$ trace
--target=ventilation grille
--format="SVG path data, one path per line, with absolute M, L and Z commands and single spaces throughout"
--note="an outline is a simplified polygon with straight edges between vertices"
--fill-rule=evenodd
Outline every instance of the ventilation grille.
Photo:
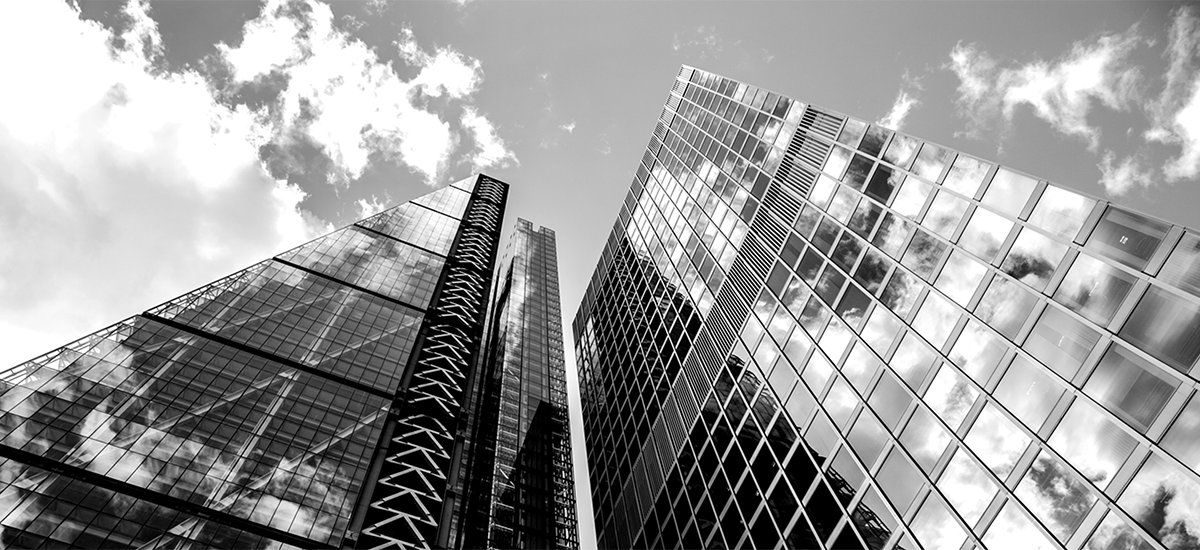
M 831 114 L 810 105 L 803 114 L 799 126 L 800 128 L 818 135 L 824 136 L 832 140 L 836 138 L 836 136 L 842 125 L 844 118 L 836 115 Z
M 769 201 L 774 190 L 776 195 L 786 195 L 786 193 L 778 191 L 774 185 L 767 194 L 765 203 L 771 208 L 770 213 L 760 212 L 751 225 L 750 233 L 759 236 L 766 244 L 769 255 L 773 255 L 781 249 L 783 244 L 786 239 L 787 231 L 775 218 L 772 214 L 777 212 L 781 215 L 787 215 L 789 220 L 793 219 L 798 213 L 799 203 L 793 199 L 788 203 L 788 207 L 784 213 L 771 205 Z

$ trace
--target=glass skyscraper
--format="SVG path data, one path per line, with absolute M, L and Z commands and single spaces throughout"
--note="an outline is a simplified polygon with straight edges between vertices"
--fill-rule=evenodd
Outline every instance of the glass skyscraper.
M 1200 396 L 1196 395 L 1200 346 L 1200 234 L 966 154 L 704 71 L 684 67 L 678 75 L 573 324 L 599 547 L 1121 549 L 1200 548 Z
M 0 373 L 0 545 L 12 548 L 247 548 L 416 547 L 447 546 L 450 530 L 446 517 L 457 501 L 450 480 L 458 475 L 454 458 L 464 437 L 461 413 L 471 370 L 481 340 L 508 185 L 477 175 L 338 230 Z
M 554 231 L 519 218 L 500 264 L 489 317 L 487 338 L 477 371 L 476 411 L 466 474 L 466 510 L 459 516 L 463 536 L 460 548 L 578 549 L 578 540 L 563 351 L 563 339 Z

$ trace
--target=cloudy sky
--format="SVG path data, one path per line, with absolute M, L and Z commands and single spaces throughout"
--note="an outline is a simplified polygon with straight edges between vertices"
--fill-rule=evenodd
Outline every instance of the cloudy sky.
M 0 136 L 0 364 L 16 363 L 368 213 L 481 170 L 512 183 L 509 212 L 557 230 L 565 316 L 569 323 L 679 65 L 686 63 L 865 119 L 882 120 L 902 130 L 1188 226 L 1200 225 L 1200 10 L 1164 3 L 816 3 L 452 2 L 184 1 L 13 2 L 0 20 Z M 584 541 L 590 541 L 590 510 L 584 509 Z

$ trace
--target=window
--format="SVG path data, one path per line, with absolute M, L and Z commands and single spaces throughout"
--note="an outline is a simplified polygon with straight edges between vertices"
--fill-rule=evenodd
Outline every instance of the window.
M 922 407 L 918 406 L 904 430 L 900 438 L 901 445 L 910 452 L 920 468 L 928 474 L 940 458 L 951 439 L 932 414 Z
M 853 119 L 847 119 L 837 141 L 850 147 L 856 147 L 866 130 L 867 124 L 863 122 Z
M 1200 306 L 1174 296 L 1155 286 L 1151 286 L 1143 297 L 1120 332 L 1120 336 L 1181 372 L 1187 374 L 1200 355 Z
M 1106 325 L 1131 289 L 1135 280 L 1133 276 L 1084 254 L 1079 254 L 1054 295 L 1055 300 L 1099 325 Z
M 1080 525 L 1096 500 L 1096 496 L 1063 465 L 1043 450 L 1018 486 L 1015 493 L 1043 523 L 1059 541 L 1066 542 Z
M 993 328 L 1010 339 L 1015 340 L 1020 329 L 1024 324 L 1029 316 L 1037 299 L 1029 292 L 1019 285 L 1000 277 L 994 277 L 976 309 L 976 315 L 989 324 Z
M 972 525 L 977 522 L 997 491 L 997 487 L 980 467 L 974 463 L 966 453 L 958 449 L 946 467 L 937 483 L 938 487 L 968 524 Z
M 869 238 L 882 212 L 882 208 L 878 205 L 868 200 L 862 200 L 850 220 L 848 227 L 855 233 L 864 238 Z
M 1012 228 L 1013 222 L 1003 217 L 982 208 L 977 208 L 972 215 L 959 240 L 960 246 L 989 262 L 993 259 Z
M 886 165 L 880 164 L 872 175 L 868 184 L 864 192 L 867 196 L 873 197 L 883 203 L 887 202 L 895 188 L 900 185 L 904 178 L 902 173 L 894 170 Z
M 1072 241 L 1095 205 L 1095 201 L 1055 186 L 1049 185 L 1045 190 L 1029 218 L 1029 222 L 1054 234 Z
M 1162 446 L 1183 462 L 1196 470 L 1200 470 L 1200 393 L 1193 395 L 1189 402 L 1164 436 L 1162 440 Z
M 906 168 L 912 159 L 913 155 L 920 143 L 919 141 L 911 137 L 897 133 L 888 146 L 883 158 L 887 161 L 901 168 Z
M 885 443 L 888 439 L 887 434 L 880 423 L 871 413 L 864 411 L 856 420 L 847 438 L 851 446 L 867 467 L 872 466 L 881 452 Z
M 930 181 L 936 181 L 950 157 L 951 153 L 948 151 L 927 142 L 922 148 L 915 161 L 912 170 L 913 173 Z
M 1003 272 L 1039 291 L 1043 290 L 1046 286 L 1066 252 L 1066 246 L 1055 242 L 1031 229 L 1023 229 L 1015 241 L 1010 251 L 1000 267 Z
M 957 430 L 978 397 L 980 392 L 952 367 L 944 363 L 922 399 L 952 430 Z
M 913 332 L 907 332 L 889 363 L 894 371 L 913 388 L 919 388 L 930 370 L 936 353 Z
M 911 227 L 911 223 L 892 213 L 888 213 L 881 223 L 872 242 L 877 247 L 894 258 L 898 256 Z
M 946 176 L 943 186 L 972 199 L 990 168 L 988 164 L 964 155 L 959 155 Z
M 1186 503 L 1193 503 L 1200 499 L 1200 485 L 1190 476 L 1179 471 L 1177 467 L 1155 454 L 1151 454 L 1117 501 L 1119 506 L 1130 513 L 1134 520 L 1140 523 L 1150 531 L 1152 535 L 1161 540 L 1178 537 L 1177 533 L 1193 533 L 1200 532 L 1200 518 L 1194 513 L 1176 513 L 1169 516 L 1171 522 L 1164 525 L 1164 508 L 1166 504 L 1161 501 L 1168 494 L 1183 508 L 1187 508 Z M 1186 548 L 1186 546 L 1171 545 L 1175 548 Z
M 1070 381 L 1098 341 L 1100 334 L 1054 307 L 1047 307 L 1032 331 L 1023 348 L 1040 361 L 1065 379 Z
M 907 317 L 921 290 L 921 285 L 912 277 L 897 269 L 893 273 L 881 297 L 881 301 L 896 314 L 902 317 Z
M 1110 206 L 1106 211 L 1088 239 L 1086 247 L 1137 269 L 1144 268 L 1169 229 L 1169 225 Z
M 954 250 L 939 274 L 935 286 L 949 297 L 960 305 L 966 307 L 987 270 L 984 265 L 958 250 Z
M 811 203 L 821 208 L 826 208 L 833 192 L 833 191 L 839 187 L 836 180 L 824 174 L 819 175 L 810 192 L 808 198 Z
M 904 457 L 902 452 L 897 449 L 889 453 L 875 478 L 882 490 L 901 515 L 906 512 L 923 484 L 922 477 L 914 466 Z
M 854 157 L 850 162 L 843 181 L 854 189 L 861 189 L 867 181 L 867 178 L 874 163 L 873 159 L 860 155 L 854 155 Z
M 892 264 L 880 253 L 872 249 L 868 249 L 861 262 L 860 262 L 854 275 L 854 280 L 863 285 L 867 292 L 873 295 L 882 287 L 883 278 L 886 276 Z
M 864 152 L 872 156 L 878 157 L 884 144 L 891 133 L 891 131 L 877 125 L 872 125 L 867 131 L 859 146 L 859 150 Z
M 886 370 L 881 376 L 867 402 L 883 421 L 889 430 L 895 430 L 912 400 L 911 396 L 905 390 L 900 382 L 896 380 L 895 376 Z
M 911 219 L 916 219 L 922 208 L 933 186 L 914 178 L 906 178 L 891 207 L 898 213 Z
M 1140 432 L 1145 433 L 1156 418 L 1178 385 L 1178 381 L 1172 379 L 1155 367 L 1119 345 L 1113 345 L 1106 353 L 1084 387 L 1084 391 Z
M 993 403 L 987 403 L 973 424 L 964 441 L 999 479 L 1003 480 L 1009 475 L 1030 442 L 1030 438 L 1006 417 L 1000 411 Z
M 982 541 L 990 548 L 1019 548 L 1023 550 L 1051 550 L 1056 548 L 1039 533 L 1030 519 L 1023 514 L 1018 505 L 1010 501 L 1005 503 L 1003 509 L 988 529 Z
M 999 363 L 1007 351 L 1008 347 L 1004 340 L 991 332 L 982 324 L 972 318 L 967 323 L 951 351 L 949 357 L 967 374 L 978 383 L 982 385 L 986 384 Z
M 982 203 L 1015 219 L 1021 212 L 1037 185 L 1037 180 L 1017 173 L 1001 166 L 997 171 L 982 199 Z
M 956 307 L 936 293 L 929 292 L 926 297 L 911 325 L 936 348 L 941 349 L 960 318 L 960 312 Z
M 1077 398 L 1049 439 L 1050 445 L 1100 489 L 1104 489 L 1136 446 L 1136 441 L 1115 423 L 1085 400 Z
M 1039 366 L 1026 358 L 1017 356 L 992 395 L 1031 430 L 1036 432 L 1044 422 L 1059 398 L 1063 393 L 1063 388 Z
M 948 239 L 952 237 L 968 205 L 966 201 L 948 193 L 939 192 L 926 213 L 922 223 L 926 227 L 932 231 Z
M 901 264 L 907 267 L 923 279 L 931 281 L 934 270 L 939 263 L 948 245 L 922 230 L 917 230 L 910 243 L 905 254 L 901 260 Z
M 1200 234 L 1188 232 L 1183 235 L 1181 240 L 1164 265 L 1158 276 L 1158 280 L 1171 284 L 1196 296 L 1200 296 Z
M 941 500 L 934 495 L 930 495 L 926 500 L 912 522 L 912 530 L 913 534 L 926 550 L 955 550 L 959 548 L 965 538 L 966 534 L 961 525 L 956 522 L 951 514 Z
M 846 166 L 849 162 L 851 157 L 851 151 L 835 145 L 831 149 L 830 155 L 825 164 L 824 168 L 824 172 L 835 178 L 840 178 Z

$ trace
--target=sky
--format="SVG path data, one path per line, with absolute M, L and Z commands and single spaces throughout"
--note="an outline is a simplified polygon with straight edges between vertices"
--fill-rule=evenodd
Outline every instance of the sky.
M 575 383 L 569 326 L 680 64 L 687 64 L 891 127 L 1183 225 L 1200 228 L 1200 8 L 1159 2 L 795 2 L 551 2 L 517 1 L 321 2 L 317 0 L 60 1 L 11 2 L 0 22 L 0 131 L 0 365 L 17 363 L 373 212 L 480 171 L 511 183 L 507 225 L 520 216 L 557 231 L 570 385 Z M 583 547 L 594 546 L 581 438 L 574 438 Z M 580 427 L 577 390 L 571 387 L 573 426 Z

